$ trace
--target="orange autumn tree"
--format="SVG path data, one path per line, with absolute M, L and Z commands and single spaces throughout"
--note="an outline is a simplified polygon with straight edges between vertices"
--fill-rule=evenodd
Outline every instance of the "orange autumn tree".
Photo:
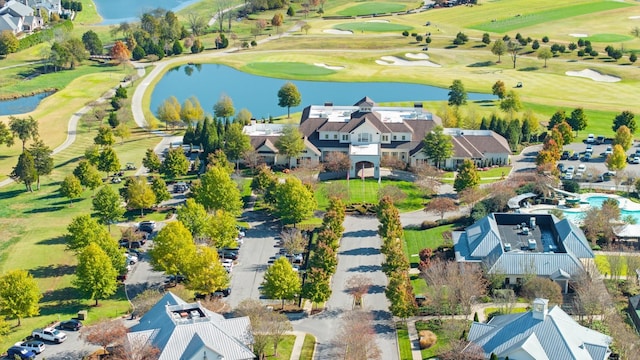
M 116 42 L 109 52 L 109 54 L 114 62 L 118 64 L 123 64 L 129 61 L 131 54 L 125 43 L 121 41 L 116 41 Z

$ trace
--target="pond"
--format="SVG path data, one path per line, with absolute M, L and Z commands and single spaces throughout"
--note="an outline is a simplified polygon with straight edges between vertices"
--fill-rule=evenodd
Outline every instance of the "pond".
M 8 115 L 21 114 L 33 111 L 39 104 L 41 100 L 48 96 L 54 92 L 44 92 L 29 96 L 6 100 L 0 100 L 0 115 Z
M 213 113 L 213 107 L 223 93 L 229 96 L 233 101 L 236 112 L 244 108 L 248 109 L 256 119 L 287 114 L 287 109 L 278 106 L 278 91 L 288 80 L 252 75 L 224 65 L 214 64 L 197 64 L 177 67 L 166 73 L 156 85 L 151 97 L 151 111 L 156 112 L 160 104 L 171 96 L 175 96 L 181 104 L 191 96 L 197 97 L 206 113 Z M 343 82 L 303 81 L 293 80 L 302 97 L 301 106 L 291 108 L 292 113 L 301 111 L 308 105 L 320 105 L 330 101 L 337 105 L 351 105 L 366 96 L 378 103 L 388 102 L 435 100 L 448 100 L 448 89 L 424 85 L 392 82 Z M 492 100 L 496 97 L 490 94 L 468 93 L 468 100 Z
M 103 19 L 103 25 L 114 24 L 125 22 L 139 21 L 142 14 L 151 10 L 158 8 L 169 10 L 177 11 L 191 4 L 198 2 L 200 0 L 94 0 L 98 13 Z

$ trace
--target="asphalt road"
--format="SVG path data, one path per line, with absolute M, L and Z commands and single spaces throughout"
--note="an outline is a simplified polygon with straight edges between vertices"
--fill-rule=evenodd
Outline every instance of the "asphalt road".
M 61 344 L 57 344 L 45 341 L 46 348 L 41 354 L 37 356 L 38 359 L 57 360 L 76 360 L 81 359 L 99 349 L 101 347 L 85 343 L 80 337 L 80 332 L 76 331 L 69 331 L 65 330 L 63 331 L 67 336 L 67 340 Z

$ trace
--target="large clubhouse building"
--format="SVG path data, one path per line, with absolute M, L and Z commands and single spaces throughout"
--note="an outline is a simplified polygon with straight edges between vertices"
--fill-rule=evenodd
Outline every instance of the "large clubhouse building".
M 436 126 L 443 126 L 439 117 L 424 109 L 421 103 L 417 103 L 412 107 L 378 107 L 372 99 L 365 97 L 352 106 L 334 105 L 330 103 L 308 106 L 303 111 L 299 126 L 306 146 L 305 150 L 298 159 L 290 159 L 279 155 L 275 145 L 285 125 L 275 124 L 252 123 L 244 128 L 244 132 L 251 137 L 251 144 L 268 165 L 289 165 L 294 166 L 303 161 L 314 163 L 325 161 L 327 155 L 333 152 L 341 152 L 347 154 L 351 161 L 350 176 L 355 176 L 357 171 L 364 167 L 373 168 L 374 177 L 378 177 L 382 157 L 390 157 L 399 159 L 411 166 L 425 162 L 433 164 L 422 151 L 424 136 Z M 495 164 L 507 164 L 511 152 L 506 139 L 491 130 L 467 130 L 452 128 L 445 128 L 444 133 L 452 137 L 454 155 L 445 161 L 444 168 L 455 169 L 463 159 L 472 159 L 479 166 L 489 166 Z

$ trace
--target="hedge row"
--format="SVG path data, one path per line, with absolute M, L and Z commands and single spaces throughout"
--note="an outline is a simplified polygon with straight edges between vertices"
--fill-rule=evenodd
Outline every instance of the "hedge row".
M 62 22 L 53 26 L 53 27 L 33 33 L 33 34 L 19 40 L 19 45 L 17 51 L 21 51 L 31 47 L 50 40 L 54 38 L 54 33 L 56 29 L 60 29 L 65 32 L 69 32 L 74 29 L 71 20 L 66 20 Z

